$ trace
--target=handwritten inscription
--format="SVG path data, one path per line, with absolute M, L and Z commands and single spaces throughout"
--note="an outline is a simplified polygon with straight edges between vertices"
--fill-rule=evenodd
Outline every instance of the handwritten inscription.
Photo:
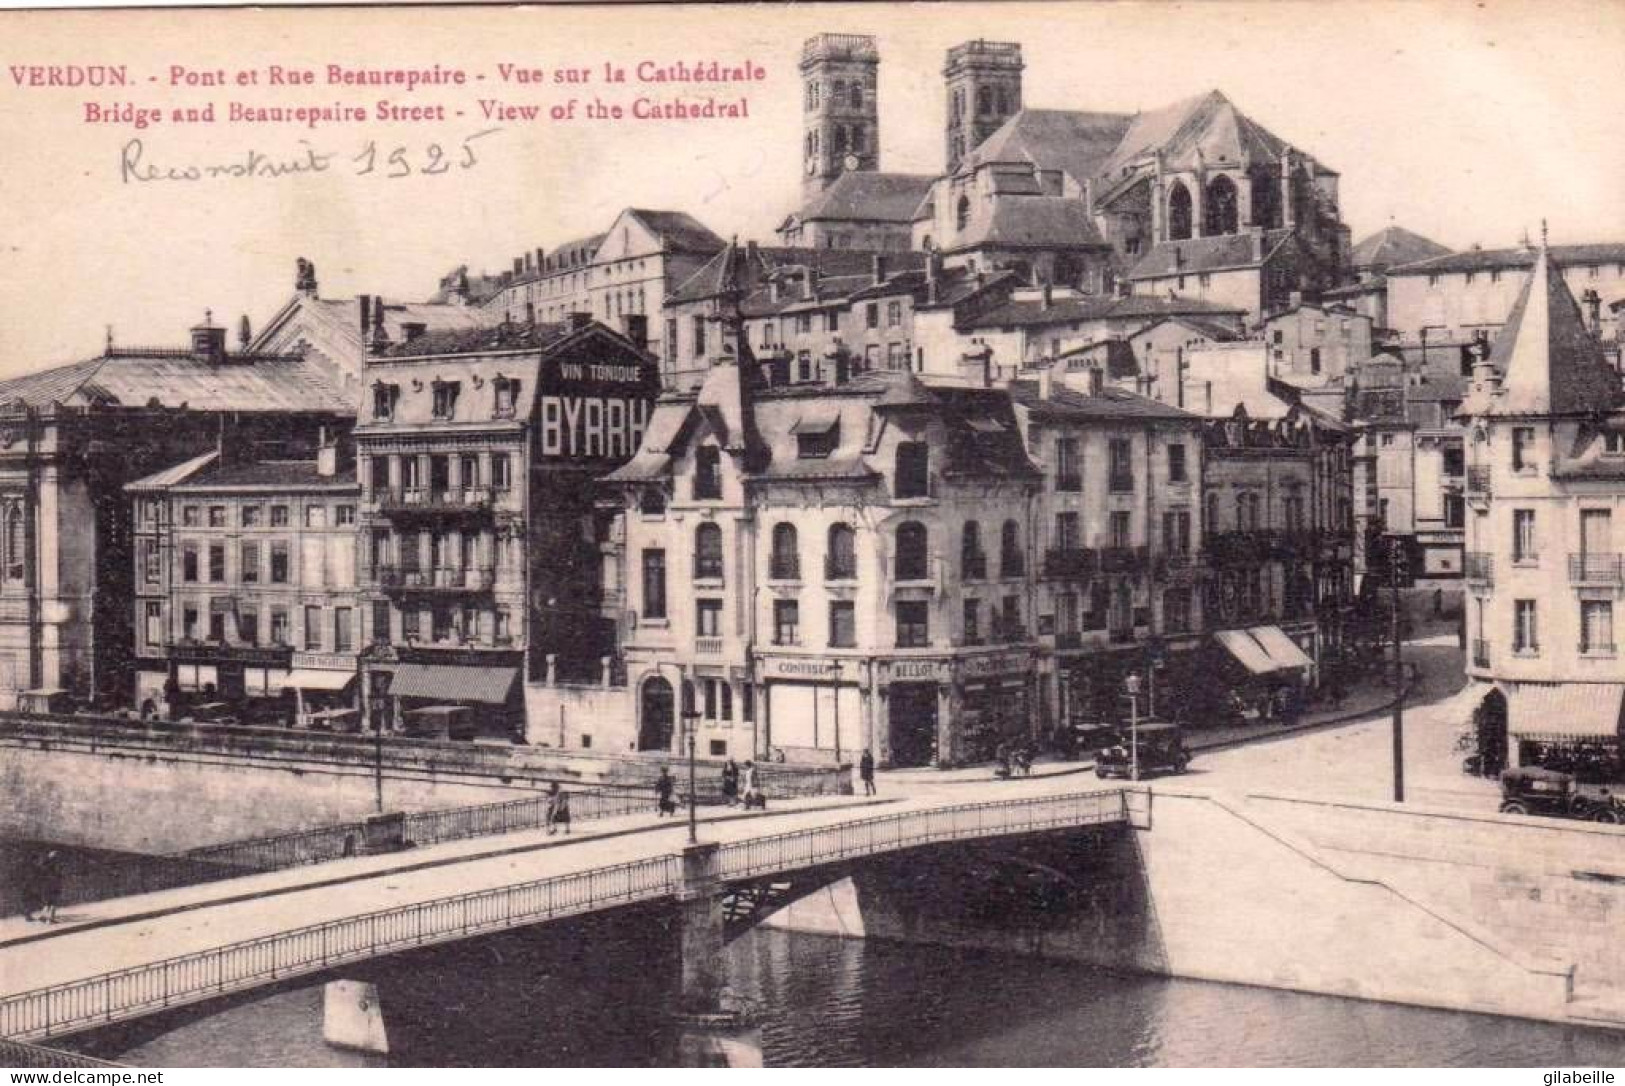
M 433 176 L 476 167 L 480 160 L 475 150 L 475 143 L 502 130 L 488 129 L 471 135 L 449 150 L 437 142 L 414 148 L 406 145 L 381 145 L 372 139 L 350 153 L 322 150 L 301 139 L 297 153 L 273 155 L 250 149 L 240 155 L 208 163 L 161 163 L 150 156 L 141 138 L 130 139 L 120 150 L 118 167 L 122 184 L 242 179 L 274 179 L 344 170 L 356 176 L 375 176 L 392 179 L 416 175 Z

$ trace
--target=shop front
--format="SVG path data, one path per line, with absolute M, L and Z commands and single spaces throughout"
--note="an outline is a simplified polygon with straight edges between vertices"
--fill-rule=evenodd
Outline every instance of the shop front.
M 518 681 L 522 660 L 519 652 L 442 652 L 381 645 L 362 655 L 362 689 L 366 695 L 360 712 L 369 727 L 427 738 L 522 738 L 524 734 L 524 704 Z
M 1226 716 L 1246 720 L 1267 719 L 1293 715 L 1313 680 L 1315 669 L 1314 660 L 1301 644 L 1277 625 L 1262 626 L 1215 631 L 1213 639 L 1230 663 L 1231 693 Z M 1313 638 L 1312 626 L 1308 637 Z
M 789 657 L 759 656 L 755 669 L 762 687 L 761 722 L 765 756 L 788 762 L 845 763 L 855 762 L 869 741 L 868 705 L 863 685 L 868 669 L 862 662 L 824 657 Z
M 988 652 L 963 657 L 881 659 L 874 664 L 873 712 L 876 726 L 871 748 L 880 764 L 895 768 L 926 766 L 943 767 L 990 760 L 1002 743 L 1037 742 L 1033 687 L 1035 658 L 1031 652 Z
M 359 731 L 360 723 L 356 702 L 358 663 L 356 656 L 345 654 L 294 653 L 291 662 L 291 667 L 282 686 L 293 695 L 294 727 L 330 731 Z
M 197 715 L 201 711 L 217 716 L 228 715 L 245 723 L 271 725 L 292 724 L 291 711 L 284 696 L 291 665 L 291 649 L 277 646 L 261 647 L 200 644 L 174 646 L 166 662 L 144 660 L 136 674 L 136 708 L 174 719 Z

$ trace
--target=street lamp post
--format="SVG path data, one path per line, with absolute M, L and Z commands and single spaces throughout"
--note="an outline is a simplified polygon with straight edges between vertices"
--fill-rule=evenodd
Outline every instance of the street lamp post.
M 1140 780 L 1137 732 L 1138 728 L 1138 696 L 1140 688 L 1140 676 L 1136 673 L 1132 673 L 1126 677 L 1124 686 L 1130 701 L 1131 715 L 1131 731 L 1130 735 L 1131 755 L 1131 765 L 1130 772 L 1131 780 Z
M 701 714 L 691 705 L 684 708 L 681 714 L 686 735 L 688 763 L 688 840 L 691 845 L 697 843 L 696 758 L 697 725 Z
M 829 666 L 834 678 L 834 748 L 837 767 L 840 765 L 842 756 L 839 709 L 840 691 L 840 684 L 843 672 L 843 663 L 837 659 Z

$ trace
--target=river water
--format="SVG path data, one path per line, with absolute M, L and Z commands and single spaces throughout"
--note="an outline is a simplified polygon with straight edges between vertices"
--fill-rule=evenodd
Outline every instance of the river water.
M 729 947 L 731 983 L 760 1007 L 751 1056 L 773 1066 L 1614 1066 L 1625 1064 L 1625 1034 L 1200 982 L 1108 974 L 1091 968 L 997 955 L 758 929 Z M 331 1050 L 320 1040 L 321 990 L 315 987 L 280 993 L 183 1026 L 122 1055 L 130 1063 L 153 1066 L 353 1066 L 430 1063 L 455 1066 L 660 1065 L 672 1062 L 672 1038 L 661 1033 L 658 985 L 577 990 L 569 1020 L 539 1016 L 528 1028 L 436 1031 L 431 1049 L 401 1035 L 414 1027 L 392 1019 L 385 999 L 392 1045 L 407 1051 L 386 1059 Z M 481 982 L 522 996 L 525 979 L 500 978 L 500 970 Z

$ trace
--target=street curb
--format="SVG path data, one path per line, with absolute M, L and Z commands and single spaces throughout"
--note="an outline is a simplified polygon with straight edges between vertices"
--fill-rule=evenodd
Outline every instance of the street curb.
M 554 841 L 539 842 L 444 858 L 298 884 L 243 893 L 123 915 L 61 924 L 56 927 L 0 940 L 0 949 L 21 945 L 95 929 L 137 922 L 193 911 L 435 868 L 456 864 L 563 847 L 585 841 L 603 841 L 644 833 L 661 831 L 686 823 L 679 818 L 650 825 L 629 827 L 600 833 L 587 833 Z M 854 809 L 898 803 L 903 797 L 865 799 L 813 808 L 764 811 L 697 818 L 697 824 L 704 824 L 763 819 L 810 812 Z M 223 884 L 234 880 L 224 879 L 192 885 L 201 886 Z M 254 872 L 240 877 L 250 877 L 274 872 Z M 100 902 L 84 902 L 84 906 L 94 906 Z M 308 864 L 301 867 L 318 867 L 322 864 Z

